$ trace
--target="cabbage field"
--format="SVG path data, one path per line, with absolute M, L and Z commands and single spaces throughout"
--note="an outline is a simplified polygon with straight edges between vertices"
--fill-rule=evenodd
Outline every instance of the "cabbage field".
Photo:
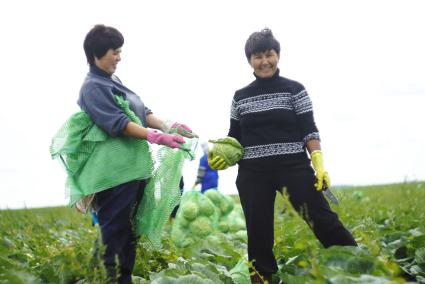
M 345 284 L 354 283 L 425 283 L 425 181 L 378 186 L 335 188 L 334 192 L 341 202 L 340 206 L 331 205 L 359 243 L 359 247 L 334 247 L 323 249 L 306 224 L 301 220 L 288 203 L 287 197 L 279 194 L 276 201 L 275 254 L 280 268 L 273 281 L 292 284 L 319 283 Z M 181 207 L 175 219 L 167 224 L 163 233 L 161 249 L 154 249 L 143 239 L 139 241 L 133 283 L 248 283 L 248 269 L 250 265 L 246 260 L 246 235 L 237 196 L 226 196 L 224 204 L 218 205 L 201 197 L 189 198 L 191 204 L 187 208 Z M 99 227 L 92 226 L 90 215 L 82 215 L 69 207 L 46 208 L 0 211 L 0 283 L 104 283 L 106 277 L 99 256 L 104 248 L 99 243 Z

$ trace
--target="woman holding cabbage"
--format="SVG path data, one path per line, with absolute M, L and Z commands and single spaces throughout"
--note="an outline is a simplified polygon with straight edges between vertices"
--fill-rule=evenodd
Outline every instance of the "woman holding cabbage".
M 251 277 L 252 283 L 262 283 L 267 279 L 271 284 L 271 275 L 277 272 L 277 264 L 272 250 L 274 242 L 274 204 L 276 192 L 286 186 L 291 204 L 302 216 L 312 229 L 315 235 L 325 248 L 335 245 L 357 246 L 356 242 L 332 210 L 321 192 L 330 186 L 329 176 L 324 168 L 319 135 L 314 119 L 311 101 L 303 85 L 295 81 L 280 76 L 278 66 L 280 51 L 280 45 L 268 28 L 261 31 L 252 33 L 245 44 L 245 53 L 248 61 L 254 72 L 255 80 L 245 87 L 235 92 L 231 105 L 230 128 L 227 138 L 213 141 L 213 148 L 209 154 L 209 165 L 214 169 L 223 170 L 237 162 L 239 166 L 236 183 L 246 220 L 248 239 L 248 257 L 260 275 L 256 274 Z M 225 141 L 239 145 L 244 150 L 240 161 L 229 159 L 225 151 L 219 151 Z

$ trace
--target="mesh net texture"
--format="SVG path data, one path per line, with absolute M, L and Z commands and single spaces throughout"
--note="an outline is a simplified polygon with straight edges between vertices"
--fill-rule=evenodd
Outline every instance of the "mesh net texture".
M 64 166 L 67 172 L 66 188 L 65 192 L 71 206 L 75 205 L 78 201 L 87 196 L 132 180 L 141 180 L 151 177 L 153 168 L 153 163 L 150 147 L 146 140 L 132 138 L 130 137 L 118 137 L 112 138 L 105 132 L 93 123 L 89 116 L 84 112 L 77 112 L 69 118 L 52 139 L 52 143 L 50 147 L 50 153 L 53 159 L 59 159 Z M 128 102 L 121 97 L 115 96 L 116 101 L 131 120 L 137 124 L 141 124 L 140 120 L 129 108 Z
M 186 141 L 183 145 L 182 149 L 174 149 L 164 146 L 160 146 L 157 152 L 155 161 L 157 166 L 154 170 L 153 175 L 146 187 L 144 193 L 143 198 L 136 214 L 136 229 L 138 234 L 142 235 L 148 240 L 152 247 L 157 249 L 161 247 L 161 233 L 171 214 L 174 208 L 180 203 L 181 197 L 180 187 L 179 186 L 185 159 L 194 160 L 198 138 L 194 138 L 190 139 L 183 137 Z
M 213 242 L 215 237 L 222 233 L 227 234 L 227 233 L 235 235 L 236 238 L 246 241 L 246 228 L 244 215 L 240 204 L 236 204 L 230 196 L 223 194 L 215 189 L 208 189 L 203 195 L 201 192 L 192 190 L 185 192 L 182 197 L 181 203 L 171 230 L 171 239 L 177 247 L 184 248 L 204 240 Z
M 218 222 L 219 214 L 218 210 L 214 206 L 212 202 L 208 198 L 198 191 L 191 190 L 184 193 L 171 230 L 171 238 L 177 247 L 186 247 L 196 243 L 216 233 L 216 227 Z
M 77 205 L 83 200 L 92 200 L 93 194 L 133 180 L 149 179 L 135 218 L 135 228 L 138 234 L 144 236 L 154 248 L 160 248 L 162 231 L 173 209 L 179 204 L 181 195 L 179 185 L 182 174 L 182 170 L 185 159 L 194 160 L 198 140 L 197 136 L 191 139 L 184 137 L 185 142 L 180 149 L 174 149 L 164 146 L 159 146 L 154 160 L 152 156 L 152 150 L 146 140 L 127 137 L 111 137 L 101 129 L 97 127 L 85 112 L 77 112 L 69 118 L 53 138 L 50 148 L 50 153 L 53 159 L 59 159 L 67 171 L 66 192 L 71 206 Z M 116 102 L 130 119 L 137 124 L 142 125 L 140 120 L 129 107 L 129 103 L 119 96 L 115 96 Z M 178 135 L 173 128 L 169 133 Z

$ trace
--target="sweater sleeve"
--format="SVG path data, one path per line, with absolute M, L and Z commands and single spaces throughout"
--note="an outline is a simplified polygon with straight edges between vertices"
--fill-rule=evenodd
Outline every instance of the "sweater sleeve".
M 230 126 L 229 131 L 227 136 L 232 137 L 236 139 L 240 142 L 241 136 L 240 120 L 239 119 L 240 117 L 237 109 L 237 105 L 235 99 L 233 99 L 231 104 L 230 119 Z
M 295 112 L 297 116 L 297 121 L 301 134 L 304 144 L 310 140 L 315 139 L 320 140 L 319 132 L 314 120 L 313 110 L 311 101 L 306 90 L 302 87 L 293 97 L 293 104 Z
M 78 102 L 82 110 L 86 112 L 94 122 L 98 126 L 113 137 L 120 136 L 123 132 L 130 120 L 121 109 L 114 100 L 112 92 L 103 87 L 96 86 L 89 91 L 81 94 L 80 98 Z

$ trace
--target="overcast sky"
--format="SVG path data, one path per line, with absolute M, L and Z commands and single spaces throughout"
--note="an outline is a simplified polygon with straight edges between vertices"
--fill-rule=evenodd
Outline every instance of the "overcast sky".
M 235 91 L 255 79 L 244 55 L 244 44 L 250 33 L 269 27 L 281 44 L 280 70 L 282 76 L 299 81 L 305 86 L 312 100 L 316 121 L 321 134 L 325 165 L 334 184 L 364 185 L 419 180 L 425 180 L 424 152 L 425 134 L 423 109 L 425 105 L 425 46 L 424 35 L 425 19 L 422 1 L 332 1 L 328 0 L 312 1 L 202 1 L 198 0 L 184 1 L 23 1 L 15 0 L 0 3 L 1 56 L 0 169 L 0 208 L 40 207 L 67 204 L 64 194 L 65 173 L 58 162 L 50 159 L 49 146 L 53 136 L 65 120 L 78 109 L 76 102 L 82 81 L 88 70 L 82 44 L 87 31 L 97 23 L 115 26 L 125 37 L 121 61 L 116 72 L 126 86 L 135 91 L 157 116 L 187 124 L 205 140 L 224 137 L 228 132 L 231 99 Z M 235 193 L 236 167 L 220 173 L 219 189 L 226 193 Z M 184 177 L 188 189 L 194 184 L 198 160 L 185 164 Z

